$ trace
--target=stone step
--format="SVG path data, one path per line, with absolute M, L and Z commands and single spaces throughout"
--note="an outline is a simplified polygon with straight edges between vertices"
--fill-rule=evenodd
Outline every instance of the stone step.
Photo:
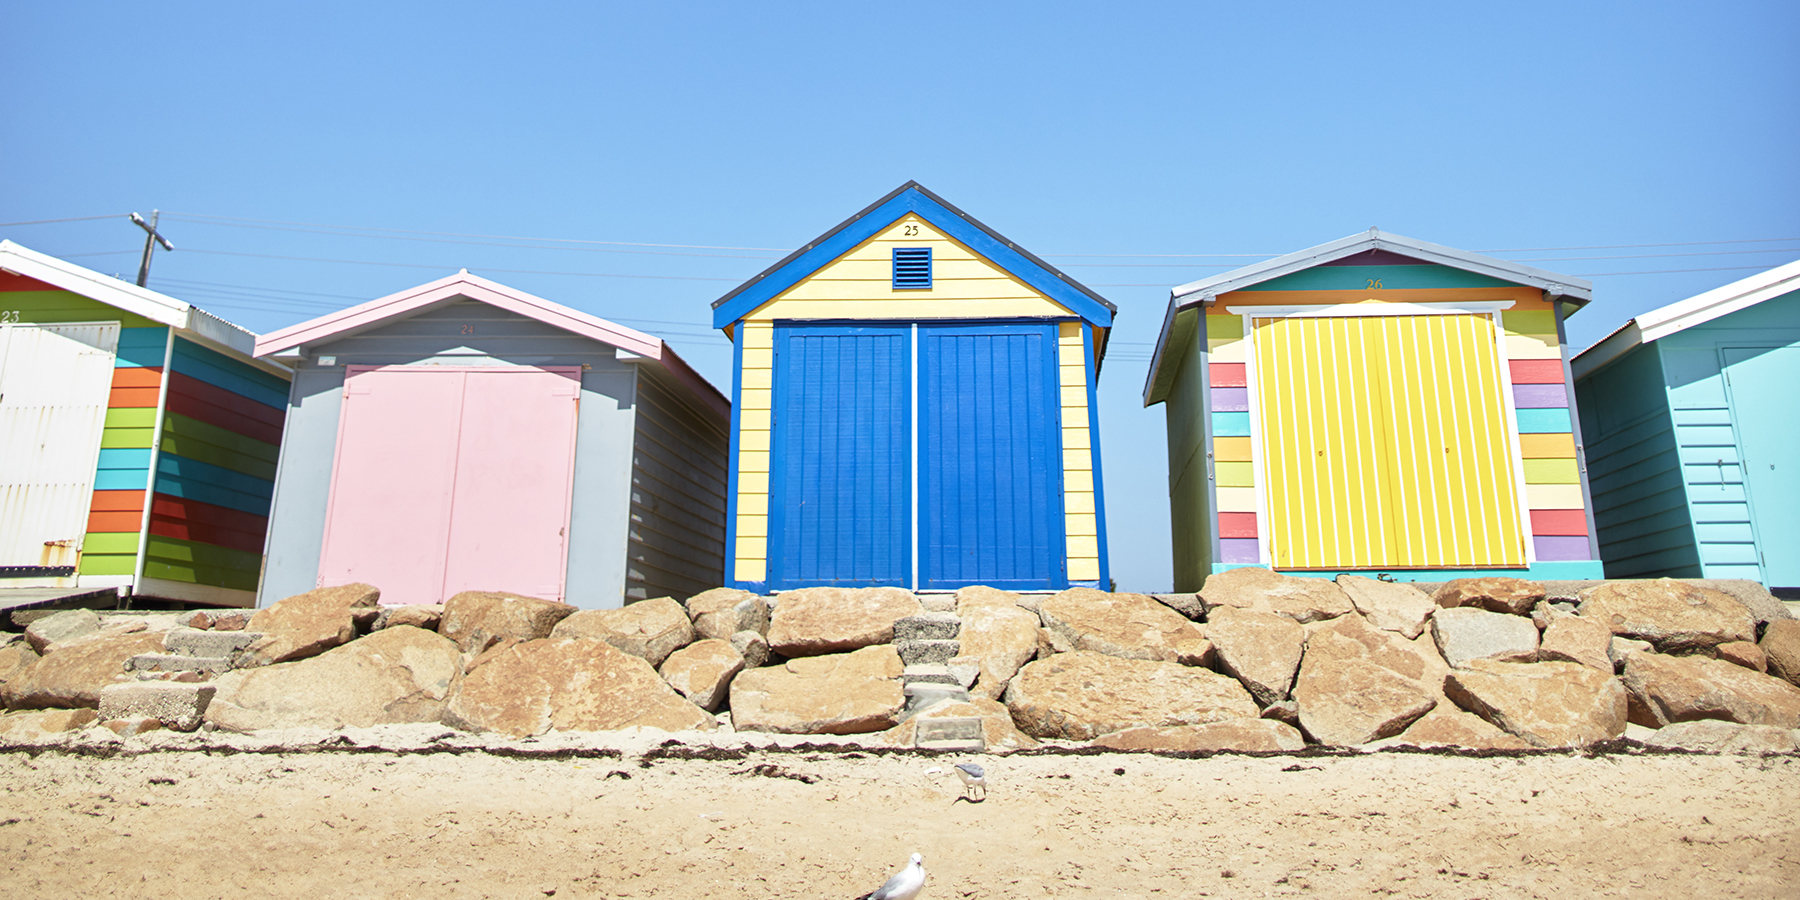
M 164 727 L 179 731 L 193 731 L 201 724 L 204 714 L 217 689 L 212 684 L 185 684 L 169 682 L 138 682 L 108 685 L 100 691 L 99 715 L 102 720 L 151 718 L 160 721 Z
M 924 612 L 899 619 L 894 622 L 894 639 L 896 643 L 908 641 L 929 640 L 944 640 L 957 638 L 960 632 L 961 620 L 954 612 Z
M 907 684 L 922 682 L 927 683 L 938 683 L 955 686 L 962 686 L 956 676 L 947 665 L 938 664 L 907 665 L 903 671 L 902 680 Z
M 232 668 L 231 659 L 224 657 L 203 657 L 167 654 L 139 654 L 128 659 L 125 664 L 125 671 L 142 673 L 153 672 L 197 672 L 210 677 L 224 673 Z
M 908 666 L 924 664 L 943 664 L 960 654 L 960 642 L 953 639 L 897 640 L 894 645 L 904 664 Z
M 968 702 L 971 698 L 969 692 L 959 685 L 930 682 L 910 682 L 902 687 L 907 701 L 900 715 L 900 721 L 905 721 L 917 713 L 944 701 Z
M 984 752 L 986 748 L 984 723 L 979 717 L 923 718 L 915 725 L 915 748 L 965 752 Z
M 228 657 L 240 651 L 262 637 L 261 633 L 238 631 L 214 631 L 183 628 L 172 630 L 165 635 L 163 647 L 173 655 L 196 657 Z

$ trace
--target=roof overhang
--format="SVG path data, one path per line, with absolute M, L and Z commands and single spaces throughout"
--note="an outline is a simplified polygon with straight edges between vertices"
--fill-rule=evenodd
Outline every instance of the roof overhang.
M 484 303 L 602 343 L 661 366 L 676 380 L 692 391 L 699 400 L 720 414 L 729 415 L 729 401 L 662 340 L 650 335 L 465 272 L 438 280 L 272 332 L 255 341 L 255 353 L 258 358 L 296 359 L 308 357 L 312 347 L 368 331 L 388 323 L 466 299 Z
M 1572 377 L 1581 379 L 1618 359 L 1638 345 L 1651 342 L 1800 289 L 1800 261 L 1795 261 L 1634 317 L 1607 336 L 1576 355 L 1571 361 Z

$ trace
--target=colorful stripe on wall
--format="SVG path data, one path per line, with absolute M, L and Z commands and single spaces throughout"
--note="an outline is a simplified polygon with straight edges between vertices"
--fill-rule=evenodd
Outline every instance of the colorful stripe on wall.
M 129 327 L 121 329 L 87 528 L 79 570 L 80 575 L 134 576 L 151 461 L 157 401 L 162 379 L 168 336 L 167 327 Z

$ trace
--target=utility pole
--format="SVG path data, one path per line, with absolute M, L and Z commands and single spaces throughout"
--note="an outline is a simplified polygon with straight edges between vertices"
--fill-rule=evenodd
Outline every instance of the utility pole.
M 129 215 L 130 220 L 146 232 L 146 239 L 136 284 L 141 287 L 146 286 L 154 249 L 158 243 L 166 250 L 172 251 L 176 248 L 156 230 L 160 211 L 154 209 L 148 223 L 138 214 L 134 212 Z

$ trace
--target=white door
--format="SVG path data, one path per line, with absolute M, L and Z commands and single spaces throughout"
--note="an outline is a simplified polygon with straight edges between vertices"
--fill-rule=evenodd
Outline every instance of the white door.
M 88 515 L 119 334 L 119 323 L 75 323 L 50 325 L 0 325 L 0 587 L 72 587 Z

